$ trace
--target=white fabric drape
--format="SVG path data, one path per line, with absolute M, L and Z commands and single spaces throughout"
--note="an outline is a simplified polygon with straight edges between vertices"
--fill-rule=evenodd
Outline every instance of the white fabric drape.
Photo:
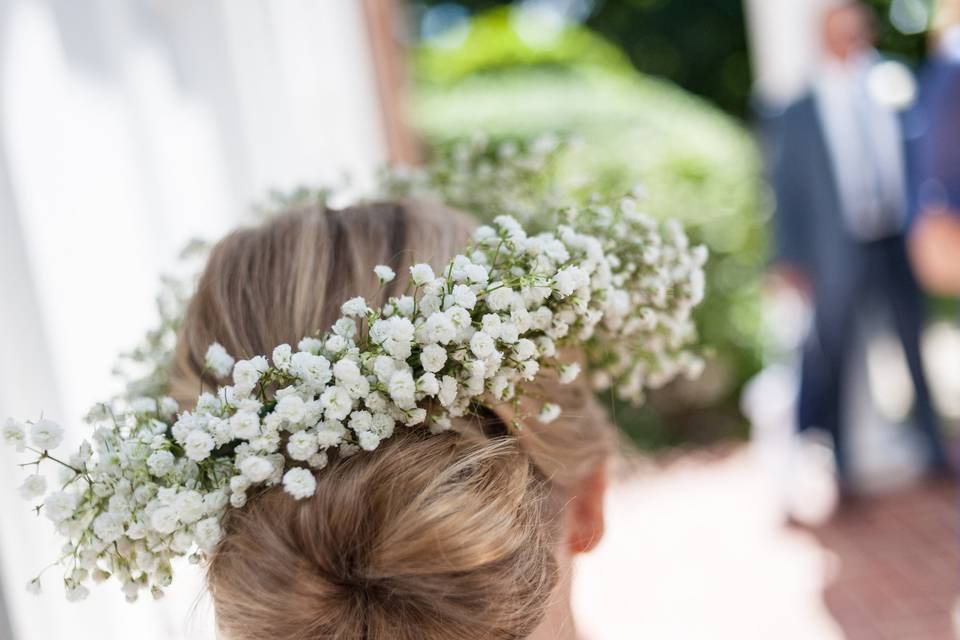
M 0 418 L 47 416 L 63 422 L 75 443 L 83 436 L 79 418 L 95 400 L 108 396 L 116 387 L 109 373 L 117 351 L 130 347 L 151 323 L 159 274 L 173 268 L 178 250 L 191 237 L 215 238 L 245 218 L 250 205 L 272 188 L 341 183 L 346 174 L 362 189 L 386 154 L 360 0 L 92 0 L 0 0 Z M 202 590 L 198 572 L 185 565 L 167 601 L 126 604 L 115 584 L 98 588 L 84 605 L 69 605 L 63 598 L 58 567 L 45 574 L 45 592 L 39 599 L 24 592 L 25 582 L 57 555 L 58 547 L 45 518 L 35 518 L 14 491 L 24 473 L 15 467 L 16 454 L 0 450 L 0 573 L 5 606 L 0 608 L 0 640 L 11 630 L 15 640 L 212 638 L 208 606 L 202 599 L 194 616 L 188 614 Z

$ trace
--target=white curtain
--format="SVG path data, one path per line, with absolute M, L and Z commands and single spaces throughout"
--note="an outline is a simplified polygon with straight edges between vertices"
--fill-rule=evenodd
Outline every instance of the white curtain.
M 84 435 L 79 418 L 95 400 L 109 396 L 117 385 L 109 373 L 117 352 L 133 345 L 151 323 L 159 275 L 173 268 L 178 250 L 191 237 L 215 238 L 247 217 L 250 205 L 272 188 L 341 183 L 347 174 L 361 190 L 387 156 L 360 0 L 0 0 L 0 418 L 49 416 L 65 424 L 74 443 Z M 22 476 L 14 451 L 0 450 L 0 640 L 111 639 L 213 638 L 211 622 L 198 571 L 185 565 L 167 601 L 126 604 L 116 585 L 101 585 L 83 605 L 66 604 L 56 567 L 45 574 L 45 593 L 38 598 L 25 593 L 24 584 L 57 555 L 58 547 L 45 518 L 35 518 L 14 491 Z

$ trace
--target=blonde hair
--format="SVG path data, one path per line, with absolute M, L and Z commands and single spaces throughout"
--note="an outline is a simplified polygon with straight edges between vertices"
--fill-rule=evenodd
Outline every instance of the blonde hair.
M 318 474 L 316 496 L 297 502 L 275 487 L 253 497 L 244 508 L 231 510 L 224 524 L 225 536 L 208 560 L 207 578 L 220 630 L 228 640 L 308 640 L 327 638 L 385 640 L 524 639 L 539 625 L 557 583 L 557 549 L 560 542 L 562 507 L 588 475 L 600 467 L 612 451 L 616 437 L 586 383 L 558 387 L 555 377 L 543 374 L 534 392 L 562 404 L 564 414 L 548 427 L 529 425 L 518 431 L 490 412 L 458 420 L 455 431 L 436 436 L 417 428 L 401 428 L 375 451 L 335 460 Z M 215 340 L 239 358 L 270 353 L 273 347 L 330 327 L 345 299 L 362 294 L 374 307 L 404 290 L 410 264 L 424 261 L 439 269 L 466 245 L 475 222 L 464 214 L 428 201 L 378 202 L 337 211 L 308 207 L 292 210 L 258 227 L 235 231 L 214 248 L 183 322 L 172 366 L 172 394 L 188 407 L 201 387 L 214 388 L 218 382 L 202 370 L 205 350 Z M 380 289 L 371 268 L 386 263 L 398 273 L 397 280 Z

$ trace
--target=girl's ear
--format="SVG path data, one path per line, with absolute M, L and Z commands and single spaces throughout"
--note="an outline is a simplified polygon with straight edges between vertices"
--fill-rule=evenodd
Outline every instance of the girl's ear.
M 600 464 L 595 470 L 585 478 L 580 488 L 568 504 L 568 535 L 567 539 L 568 549 L 571 554 L 577 554 L 589 552 L 598 545 L 604 534 L 604 501 L 607 485 L 606 464 Z

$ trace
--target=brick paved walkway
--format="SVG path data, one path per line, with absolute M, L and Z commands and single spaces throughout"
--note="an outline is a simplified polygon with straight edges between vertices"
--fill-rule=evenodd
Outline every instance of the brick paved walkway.
M 695 453 L 682 456 L 662 468 L 648 470 L 613 488 L 609 499 L 608 536 L 594 553 L 581 559 L 575 589 L 575 608 L 586 639 L 598 640 L 955 640 L 950 631 L 950 612 L 957 594 L 960 559 L 957 546 L 956 491 L 948 485 L 921 487 L 866 500 L 853 512 L 814 529 L 785 526 L 779 501 L 765 471 L 747 446 L 720 455 Z
M 811 531 L 815 538 L 832 556 L 830 578 L 824 592 L 824 600 L 832 616 L 844 630 L 849 640 L 956 640 L 951 624 L 951 612 L 960 590 L 960 559 L 957 520 L 957 492 L 948 482 L 909 489 L 875 498 L 858 505 L 847 514 Z

